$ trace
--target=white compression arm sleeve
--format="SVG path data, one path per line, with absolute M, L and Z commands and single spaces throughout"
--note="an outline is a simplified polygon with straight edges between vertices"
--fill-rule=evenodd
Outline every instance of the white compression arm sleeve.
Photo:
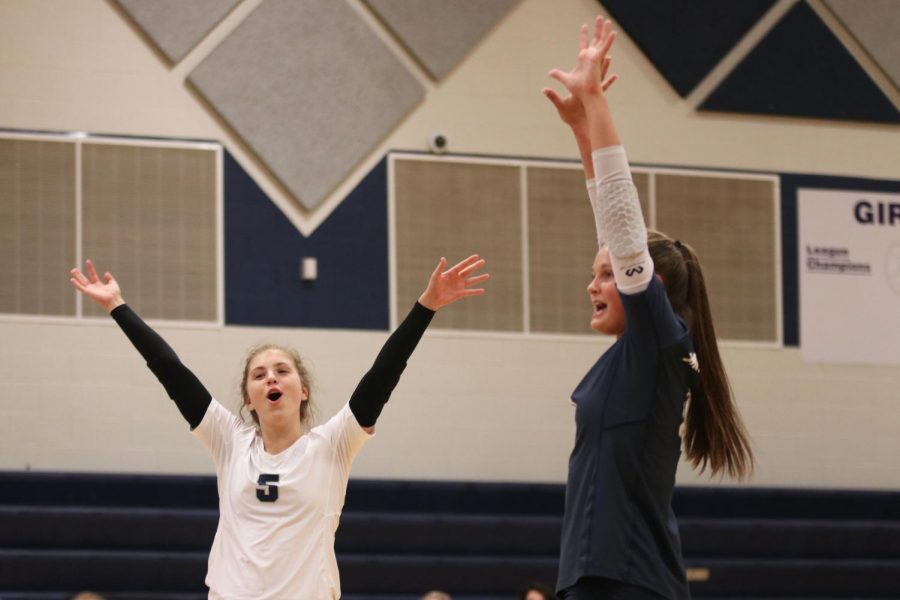
M 599 182 L 595 177 L 586 181 L 587 189 L 594 217 L 597 235 L 598 247 L 602 247 L 605 245 L 604 232 L 604 228 L 601 219 L 601 214 L 599 210 Z
M 601 176 L 587 180 L 586 185 L 595 220 L 595 225 L 597 233 L 598 247 L 606 245 L 605 231 L 602 219 L 602 212 L 600 208 L 600 188 L 602 184 L 606 184 L 616 181 L 632 182 L 631 175 L 627 160 L 622 145 L 597 150 L 591 158 L 595 161 L 600 161 L 601 171 L 594 171 Z
M 591 155 L 597 177 L 595 194 L 591 198 L 598 230 L 598 240 L 604 240 L 608 247 L 614 274 L 619 291 L 626 294 L 636 294 L 646 289 L 653 275 L 653 266 L 647 245 L 647 233 L 636 188 L 633 183 L 623 146 L 619 145 L 595 150 Z

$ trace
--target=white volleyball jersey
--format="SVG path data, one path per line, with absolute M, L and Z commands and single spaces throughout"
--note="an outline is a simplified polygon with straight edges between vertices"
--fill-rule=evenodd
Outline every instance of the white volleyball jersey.
M 213 398 L 201 423 L 193 432 L 212 454 L 216 467 L 220 515 L 216 535 L 210 552 L 206 582 L 210 589 L 209 598 L 219 600 L 331 600 L 340 598 L 340 583 L 334 548 L 334 537 L 343 505 L 352 460 L 370 435 L 361 427 L 347 404 L 329 421 L 300 437 L 291 447 L 276 455 L 266 454 L 261 437 L 253 426 L 246 424 Z

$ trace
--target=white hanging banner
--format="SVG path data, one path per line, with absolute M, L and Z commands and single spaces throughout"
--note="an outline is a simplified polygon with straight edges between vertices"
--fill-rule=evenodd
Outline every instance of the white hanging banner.
M 833 363 L 900 364 L 900 194 L 814 189 L 799 189 L 798 196 L 800 326 L 800 342 L 803 358 L 808 361 Z

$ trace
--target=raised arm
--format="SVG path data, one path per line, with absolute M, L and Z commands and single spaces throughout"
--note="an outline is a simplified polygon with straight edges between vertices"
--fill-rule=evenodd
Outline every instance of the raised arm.
M 589 182 L 595 178 L 593 163 L 591 157 L 592 147 L 586 114 L 580 99 L 570 94 L 565 97 L 560 97 L 552 88 L 546 87 L 541 91 L 554 105 L 561 120 L 571 129 L 579 151 L 586 178 Z M 607 54 L 602 60 L 600 77 L 602 82 L 601 88 L 604 93 L 617 79 L 617 74 L 607 75 L 608 69 L 611 63 L 611 57 Z M 582 25 L 580 36 L 579 53 L 588 46 L 588 25 Z M 553 77 L 557 69 L 550 72 Z
M 359 424 L 366 428 L 372 428 L 398 382 L 410 357 L 437 310 L 465 297 L 484 294 L 485 289 L 472 287 L 489 279 L 489 274 L 473 275 L 476 271 L 484 266 L 485 261 L 474 254 L 446 271 L 446 259 L 442 258 L 430 278 L 428 285 L 408 315 L 387 340 L 370 369 L 363 377 L 351 397 L 349 405 Z
M 621 145 L 604 92 L 605 65 L 608 61 L 608 53 L 616 37 L 609 20 L 597 16 L 592 37 L 588 42 L 586 26 L 582 26 L 579 51 L 575 67 L 567 72 L 552 70 L 549 75 L 564 85 L 572 96 L 580 102 L 585 115 L 587 133 L 590 140 L 592 162 L 597 182 L 592 201 L 598 233 L 598 241 L 608 247 L 618 289 L 624 294 L 633 294 L 645 290 L 653 276 L 653 266 L 647 246 L 647 233 L 636 189 L 633 183 L 624 149 Z
M 91 260 L 86 260 L 87 277 L 78 267 L 70 270 L 70 281 L 75 288 L 107 310 L 145 360 L 148 366 L 165 388 L 170 398 L 174 401 L 192 429 L 198 426 L 202 420 L 211 400 L 211 395 L 191 371 L 183 365 L 171 347 L 154 331 L 124 302 L 119 284 L 108 271 L 101 281 Z

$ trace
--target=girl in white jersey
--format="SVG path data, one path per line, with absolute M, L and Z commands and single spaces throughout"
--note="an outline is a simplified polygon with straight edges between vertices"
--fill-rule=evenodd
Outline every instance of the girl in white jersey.
M 446 260 L 442 258 L 415 306 L 382 348 L 371 369 L 365 374 L 347 404 L 325 424 L 309 429 L 309 375 L 294 350 L 264 345 L 251 352 L 245 365 L 242 385 L 243 407 L 251 413 L 254 424 L 247 424 L 217 402 L 164 341 L 126 305 L 116 280 L 107 272 L 101 280 L 90 260 L 86 262 L 86 275 L 76 268 L 71 270 L 71 284 L 108 311 L 147 362 L 215 462 L 220 510 L 219 524 L 210 554 L 206 582 L 211 600 L 332 600 L 340 597 L 340 585 L 333 543 L 353 459 L 373 431 L 376 420 L 436 310 L 465 297 L 483 294 L 485 289 L 472 287 L 488 279 L 488 274 L 474 275 L 485 263 L 476 254 L 445 271 Z
M 696 254 L 686 245 L 646 229 L 625 153 L 615 129 L 604 92 L 616 78 L 607 76 L 608 52 L 615 38 L 610 21 L 597 17 L 592 40 L 583 25 L 576 66 L 569 72 L 554 70 L 549 74 L 567 88 L 571 95 L 563 99 L 550 89 L 544 90 L 564 122 L 572 128 L 583 160 L 600 246 L 593 265 L 593 277 L 587 289 L 593 308 L 592 329 L 618 338 L 587 373 L 572 395 L 576 408 L 576 442 L 570 458 L 557 588 L 564 600 L 648 600 L 689 598 L 677 526 L 671 504 L 682 440 L 678 437 L 687 401 L 683 445 L 691 464 L 741 478 L 751 472 L 753 461 L 747 436 L 735 405 L 717 347 L 703 274 Z

